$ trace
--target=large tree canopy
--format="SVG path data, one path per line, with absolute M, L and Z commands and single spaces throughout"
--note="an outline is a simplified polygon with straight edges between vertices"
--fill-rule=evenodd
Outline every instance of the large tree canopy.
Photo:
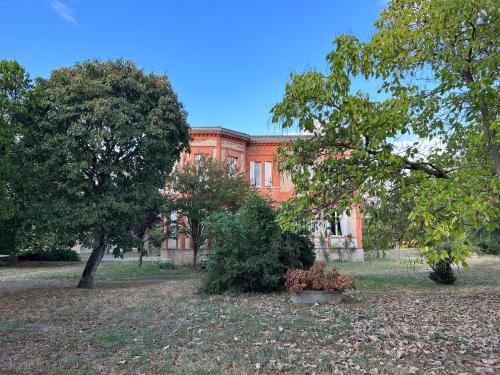
M 334 49 L 327 57 L 330 70 L 328 74 L 312 71 L 291 75 L 282 101 L 272 108 L 273 121 L 281 123 L 283 127 L 295 127 L 313 134 L 312 140 L 301 140 L 281 153 L 282 168 L 291 172 L 298 194 L 296 199 L 288 203 L 281 223 L 289 223 L 300 212 L 323 214 L 334 207 L 343 208 L 369 195 L 382 196 L 394 185 L 418 184 L 415 209 L 411 214 L 412 224 L 419 228 L 420 243 L 425 250 L 436 250 L 444 242 L 451 242 L 453 260 L 463 261 L 465 253 L 461 234 L 465 226 L 494 222 L 498 214 L 498 193 L 500 173 L 498 114 L 499 92 L 498 62 L 499 58 L 498 36 L 500 31 L 497 2 L 490 0 L 395 0 L 390 2 L 375 24 L 377 31 L 369 41 L 363 42 L 351 35 L 341 35 L 334 40 Z M 428 251 L 428 260 L 432 263 L 450 255 L 443 251 Z M 378 86 L 378 95 L 353 87 L 368 83 L 365 87 Z
M 158 198 L 159 190 L 165 186 L 166 178 L 183 149 L 188 147 L 189 138 L 185 112 L 165 75 L 146 74 L 131 62 L 119 60 L 106 62 L 88 61 L 53 71 L 49 79 L 39 79 L 35 88 L 36 100 L 31 104 L 34 117 L 23 139 L 23 154 L 37 181 L 37 191 L 33 191 L 30 207 L 37 231 L 51 233 L 70 244 L 77 240 L 92 245 L 93 250 L 79 283 L 79 287 L 92 287 L 95 271 L 106 249 L 114 246 L 127 247 L 137 245 L 133 235 L 133 229 L 147 212 L 154 211 L 152 202 L 162 202 Z

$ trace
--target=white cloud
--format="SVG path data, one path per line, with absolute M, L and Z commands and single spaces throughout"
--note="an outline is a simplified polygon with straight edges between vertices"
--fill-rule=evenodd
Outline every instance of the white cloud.
M 52 0 L 51 3 L 52 8 L 65 20 L 70 23 L 74 25 L 77 25 L 76 19 L 74 18 L 73 11 L 66 5 L 60 1 L 58 0 Z

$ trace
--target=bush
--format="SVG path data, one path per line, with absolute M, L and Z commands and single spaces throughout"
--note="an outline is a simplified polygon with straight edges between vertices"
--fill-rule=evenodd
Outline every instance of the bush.
M 471 236 L 471 241 L 473 246 L 475 250 L 483 254 L 496 255 L 500 255 L 500 228 L 498 228 L 493 231 L 488 231 L 484 229 L 479 230 L 472 232 Z M 496 224 L 500 227 L 500 221 Z
M 452 260 L 449 258 L 440 260 L 432 266 L 432 270 L 429 275 L 429 278 L 433 281 L 440 284 L 452 284 L 456 282 L 456 277 L 453 272 L 452 265 Z
M 314 264 L 316 256 L 314 249 L 314 244 L 310 238 L 310 234 L 306 232 L 297 233 L 289 232 L 283 232 L 281 236 L 281 246 L 280 261 L 288 268 L 309 268 Z
M 159 264 L 160 269 L 170 270 L 172 269 L 176 269 L 177 267 L 177 265 L 171 262 L 163 262 Z
M 15 255 L 16 253 L 16 236 L 19 224 L 19 220 L 15 218 L 11 218 L 7 220 L 0 220 L 0 254 Z
M 354 280 L 350 277 L 346 275 L 340 275 L 337 269 L 333 268 L 329 271 L 326 271 L 326 264 L 323 262 L 318 262 L 309 269 L 308 270 L 298 269 L 291 269 L 286 272 L 286 285 L 287 289 L 296 293 L 300 293 L 304 290 L 309 290 L 324 291 L 329 293 L 354 287 Z
M 204 292 L 213 293 L 219 293 L 228 290 L 246 292 L 254 291 L 259 292 L 266 292 L 283 289 L 284 285 L 284 276 L 286 271 L 290 266 L 299 267 L 309 267 L 314 261 L 314 255 L 312 243 L 306 238 L 297 234 L 283 234 L 275 221 L 275 214 L 269 202 L 254 192 L 248 196 L 240 210 L 236 213 L 219 213 L 211 216 L 207 224 L 207 230 L 212 243 L 207 265 L 207 272 L 203 285 Z
M 36 251 L 29 251 L 24 253 L 20 255 L 18 259 L 22 260 L 39 261 L 66 261 L 75 262 L 80 261 L 80 256 L 74 251 L 70 249 L 55 249 Z

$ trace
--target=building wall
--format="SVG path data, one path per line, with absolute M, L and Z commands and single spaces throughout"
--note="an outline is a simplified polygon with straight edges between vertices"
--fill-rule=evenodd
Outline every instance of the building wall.
M 252 136 L 222 128 L 194 128 L 190 130 L 191 139 L 189 153 L 185 152 L 181 155 L 179 167 L 188 161 L 194 163 L 196 154 L 203 154 L 219 160 L 225 160 L 229 157 L 236 157 L 236 168 L 249 179 L 251 175 L 250 168 L 252 162 L 260 162 L 261 170 L 260 186 L 255 186 L 263 196 L 270 197 L 276 205 L 291 198 L 294 193 L 294 187 L 289 174 L 280 175 L 276 158 L 278 147 L 283 146 L 293 141 L 293 137 L 279 136 Z M 355 260 L 363 260 L 362 241 L 362 222 L 359 207 L 355 206 L 351 211 L 351 216 L 343 215 L 342 224 L 351 237 L 351 245 Z M 166 241 L 162 249 L 161 261 L 171 260 L 177 262 L 185 262 L 188 258 L 187 253 L 192 254 L 189 238 L 180 237 Z M 346 237 L 337 237 L 329 236 L 325 228 L 320 225 L 314 236 L 318 260 L 324 253 L 319 238 L 327 233 L 327 239 L 326 243 L 330 250 L 343 244 Z M 272 163 L 272 186 L 265 186 L 265 162 Z M 186 253 L 174 255 L 174 251 L 182 251 Z M 334 253 L 331 258 L 336 258 Z
M 250 178 L 250 162 L 261 162 L 261 186 L 256 186 L 263 195 L 271 197 L 277 204 L 292 197 L 293 193 L 293 186 L 288 176 L 280 176 L 276 159 L 277 150 L 279 146 L 286 144 L 286 142 L 262 142 L 256 143 L 247 139 L 229 136 L 221 132 L 212 131 L 212 133 L 193 130 L 191 132 L 190 153 L 184 153 L 181 157 L 181 165 L 187 161 L 194 163 L 196 153 L 210 156 L 220 160 L 226 160 L 229 156 L 237 158 L 237 167 L 240 172 L 245 174 L 246 178 Z M 268 187 L 264 186 L 265 162 L 272 162 L 272 186 Z

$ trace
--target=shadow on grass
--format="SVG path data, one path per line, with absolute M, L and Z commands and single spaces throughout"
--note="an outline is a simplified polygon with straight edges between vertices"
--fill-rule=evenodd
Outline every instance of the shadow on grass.
M 173 269 L 161 269 L 157 262 L 144 262 L 141 267 L 135 262 L 102 264 L 98 268 L 96 274 L 96 281 L 102 280 L 137 279 L 179 279 L 197 278 L 198 272 L 188 267 L 180 267 Z M 39 278 L 54 280 L 78 280 L 83 270 L 83 265 L 80 269 L 66 272 L 48 273 L 43 275 Z
M 429 267 L 423 264 L 417 264 L 410 266 L 403 263 L 399 265 L 393 260 L 387 259 L 373 260 L 369 262 L 329 262 L 329 266 L 337 268 L 342 272 L 352 276 L 357 280 L 356 289 L 371 289 L 375 290 L 394 289 L 402 289 L 413 290 L 434 288 L 442 288 L 446 289 L 451 287 L 458 288 L 465 287 L 490 286 L 496 286 L 500 285 L 500 264 L 498 257 L 494 258 L 490 257 L 481 257 L 471 260 L 469 268 L 456 267 L 454 271 L 457 277 L 457 281 L 453 286 L 439 285 L 430 280 L 428 276 L 430 271 Z

